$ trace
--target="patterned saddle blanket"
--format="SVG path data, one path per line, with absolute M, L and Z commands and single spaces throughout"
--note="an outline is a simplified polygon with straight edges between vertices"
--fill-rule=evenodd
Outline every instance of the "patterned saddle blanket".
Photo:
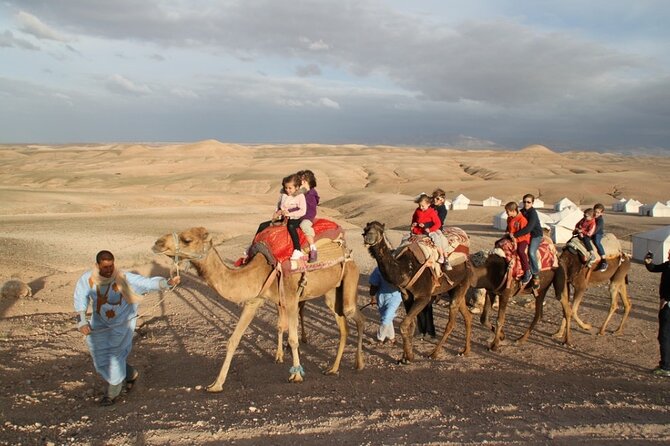
M 324 261 L 329 261 L 326 251 L 322 252 L 322 248 L 328 247 L 328 251 L 333 244 L 339 246 L 339 253 L 338 257 L 342 257 L 344 242 L 344 234 L 342 228 L 336 223 L 328 219 L 318 218 L 312 223 L 315 233 L 315 244 L 317 248 L 319 262 L 309 264 L 303 259 L 288 262 L 294 249 L 286 225 L 270 226 L 255 236 L 254 241 L 249 251 L 249 258 L 258 253 L 262 253 L 274 267 L 278 263 L 295 264 L 295 270 L 299 265 L 304 269 L 319 269 Z M 300 239 L 301 247 L 308 249 L 306 237 L 299 228 L 298 233 Z
M 544 235 L 538 250 L 538 256 L 540 263 L 540 270 L 543 271 L 552 269 L 558 267 L 558 259 L 556 247 L 551 239 Z M 497 240 L 495 246 L 503 251 L 508 264 L 512 264 L 512 277 L 516 279 L 520 278 L 523 274 L 523 269 L 519 260 L 515 243 L 507 237 Z

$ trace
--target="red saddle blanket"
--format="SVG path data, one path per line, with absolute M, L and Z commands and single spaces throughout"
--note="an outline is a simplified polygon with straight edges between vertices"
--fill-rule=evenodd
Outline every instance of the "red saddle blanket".
M 540 269 L 541 271 L 553 269 L 558 266 L 558 260 L 556 248 L 552 241 L 547 237 L 543 237 L 543 238 L 538 249 L 538 255 L 540 262 Z M 512 276 L 516 279 L 520 278 L 523 274 L 523 269 L 519 260 L 515 244 L 510 238 L 503 238 L 496 241 L 495 246 L 496 248 L 500 248 L 504 251 L 507 262 L 512 264 Z
M 289 259 L 293 251 L 293 247 L 291 239 L 286 225 L 270 226 L 255 236 L 251 249 L 251 254 L 257 252 L 262 252 L 267 255 L 271 255 L 275 259 L 269 259 L 274 264 Z M 342 228 L 336 223 L 330 220 L 318 218 L 313 221 L 313 226 L 315 233 L 315 241 L 323 238 L 336 239 L 342 235 Z M 298 228 L 298 234 L 302 248 L 308 247 L 307 240 L 302 231 Z

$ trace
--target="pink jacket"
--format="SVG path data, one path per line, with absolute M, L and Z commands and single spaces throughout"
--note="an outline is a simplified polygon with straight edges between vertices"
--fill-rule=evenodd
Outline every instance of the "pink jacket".
M 289 219 L 298 219 L 302 218 L 305 214 L 307 209 L 305 197 L 303 193 L 298 193 L 293 197 L 282 192 L 280 200 L 279 209 L 287 211 Z

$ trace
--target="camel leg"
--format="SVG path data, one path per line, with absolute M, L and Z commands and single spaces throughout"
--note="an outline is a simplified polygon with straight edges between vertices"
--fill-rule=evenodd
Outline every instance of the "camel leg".
M 286 298 L 287 303 L 286 307 L 288 322 L 288 341 L 292 354 L 292 366 L 290 370 L 289 381 L 290 382 L 298 383 L 303 381 L 304 371 L 300 363 L 298 335 L 298 296 L 291 296 Z
M 525 343 L 538 322 L 542 319 L 543 305 L 544 299 L 547 293 L 548 287 L 543 288 L 545 289 L 540 289 L 538 293 L 536 293 L 535 298 L 535 308 L 534 317 L 529 326 L 522 336 L 517 339 L 515 343 L 519 345 Z
M 221 392 L 234 354 L 239 344 L 241 337 L 253 319 L 257 310 L 265 301 L 260 298 L 254 298 L 245 302 L 240 318 L 227 344 L 226 354 L 224 362 L 214 383 L 211 384 L 205 389 L 209 392 Z
M 494 340 L 488 350 L 494 351 L 498 351 L 501 340 L 504 338 L 503 327 L 504 323 L 507 304 L 511 294 L 512 294 L 512 289 L 506 289 L 499 297 L 499 307 L 497 320 Z
M 363 355 L 363 341 L 365 325 L 365 318 L 358 308 L 358 293 L 359 271 L 357 265 L 352 262 L 347 262 L 347 269 L 343 278 L 341 287 L 337 290 L 338 300 L 342 302 L 342 309 L 345 319 L 345 327 L 346 325 L 346 320 L 353 320 L 357 328 L 357 345 L 355 361 L 355 370 L 361 370 L 365 367 L 365 363 Z
M 618 285 L 611 281 L 609 288 L 611 303 L 610 309 L 607 317 L 600 329 L 598 335 L 604 335 L 605 333 L 606 327 L 615 312 L 618 308 L 618 296 L 620 293 L 624 307 L 624 313 L 620 325 L 614 333 L 615 335 L 619 335 L 623 333 L 623 327 L 631 308 L 630 302 L 625 284 Z
M 277 331 L 277 346 L 275 358 L 275 362 L 278 363 L 283 363 L 284 355 L 283 343 L 283 339 L 284 329 L 280 326 L 278 324 Z
M 327 306 L 333 313 L 338 327 L 339 335 L 339 339 L 338 348 L 335 359 L 331 367 L 323 373 L 327 375 L 337 375 L 339 372 L 340 365 L 348 334 L 348 329 L 346 319 L 340 314 L 338 314 L 336 307 L 336 290 L 334 289 L 327 292 L 325 296 L 325 302 Z
M 554 291 L 556 296 L 561 296 L 560 301 L 563 311 L 563 319 L 560 331 L 562 335 L 554 337 L 563 338 L 563 344 L 567 346 L 572 346 L 571 337 L 571 327 L 572 309 L 569 302 L 569 296 L 568 287 L 560 284 L 554 284 Z
M 401 323 L 399 328 L 403 339 L 403 355 L 400 362 L 406 364 L 414 360 L 413 344 L 414 329 L 416 324 L 415 320 L 417 316 L 426 306 L 430 301 L 430 296 L 418 298 L 415 297 L 413 302 L 405 317 Z M 406 309 L 410 305 L 405 302 Z
M 582 299 L 585 293 L 586 289 L 579 289 L 575 288 L 574 295 L 572 310 L 572 314 L 574 319 L 581 328 L 587 331 L 591 330 L 592 326 L 591 324 L 583 322 L 578 315 L 578 309 Z
M 480 323 L 486 328 L 492 331 L 494 330 L 492 325 L 489 320 L 489 313 L 491 310 L 492 302 L 495 298 L 495 294 L 487 290 L 486 293 L 485 301 L 480 318 Z
M 449 307 L 449 318 L 443 335 L 429 357 L 435 359 L 440 358 L 442 351 L 442 347 L 455 326 L 457 311 L 461 314 L 464 320 L 466 334 L 465 347 L 459 354 L 460 355 L 467 356 L 470 352 L 471 330 L 472 316 L 467 308 L 465 298 L 468 286 L 460 286 L 458 289 L 454 290 L 454 296 Z
M 308 342 L 305 328 L 304 319 L 304 308 L 306 303 L 307 302 L 303 301 L 299 303 L 299 314 L 300 328 L 301 334 L 300 341 L 305 344 Z

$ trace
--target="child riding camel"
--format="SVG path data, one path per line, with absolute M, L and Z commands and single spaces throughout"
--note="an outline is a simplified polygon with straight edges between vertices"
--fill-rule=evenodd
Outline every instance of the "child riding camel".
M 517 253 L 524 273 L 520 281 L 521 287 L 525 287 L 530 281 L 532 277 L 529 267 L 529 261 L 527 251 L 530 240 L 530 234 L 522 235 L 518 237 L 515 236 L 520 230 L 526 227 L 528 223 L 525 217 L 519 212 L 518 205 L 516 202 L 508 202 L 505 206 L 505 210 L 507 214 L 507 233 L 510 238 L 516 239 L 517 249 Z
M 300 178 L 301 184 L 300 192 L 303 193 L 306 201 L 306 211 L 300 223 L 300 226 L 309 244 L 310 250 L 308 260 L 309 264 L 317 261 L 317 249 L 314 242 L 315 232 L 313 228 L 313 222 L 316 216 L 318 206 L 320 199 L 318 192 L 316 190 L 317 183 L 314 173 L 310 170 L 304 170 L 297 173 Z
M 439 255 L 438 263 L 443 264 L 445 261 L 444 251 L 441 238 L 443 236 L 440 229 L 441 225 L 438 215 L 435 209 L 431 207 L 431 198 L 425 194 L 421 194 L 415 202 L 419 205 L 412 215 L 411 233 L 417 235 L 428 235 L 435 245 Z
M 590 255 L 587 264 L 588 268 L 592 266 L 596 258 L 593 252 L 592 238 L 596 230 L 596 221 L 594 218 L 594 211 L 591 207 L 584 211 L 584 217 L 577 223 L 573 232 L 583 243 Z

